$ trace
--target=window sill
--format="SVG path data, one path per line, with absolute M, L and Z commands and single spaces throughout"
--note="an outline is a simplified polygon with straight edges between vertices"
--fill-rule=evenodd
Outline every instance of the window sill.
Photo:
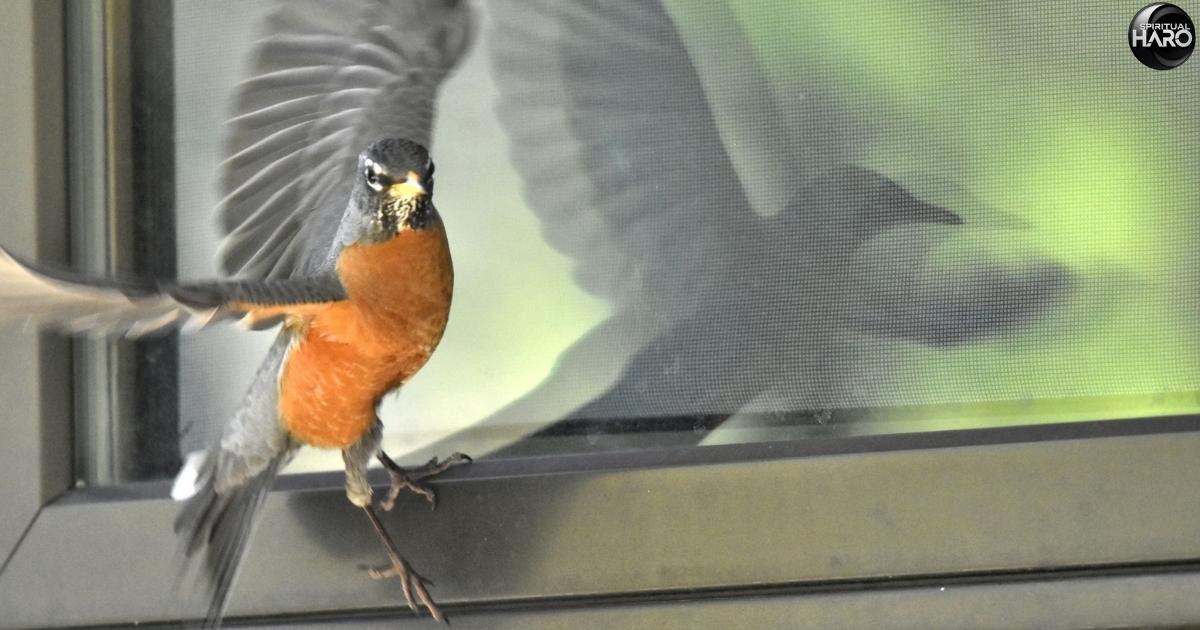
M 385 519 L 412 564 L 436 583 L 431 592 L 449 613 L 487 619 L 493 609 L 515 607 L 530 610 L 652 598 L 656 603 L 621 606 L 646 612 L 693 605 L 715 611 L 738 602 L 767 602 L 761 614 L 782 606 L 790 610 L 860 598 L 883 611 L 876 590 L 933 598 L 928 585 L 951 586 L 964 597 L 1000 598 L 1029 591 L 1032 579 L 1060 582 L 1047 572 L 1090 570 L 1089 579 L 1066 580 L 1087 593 L 1166 580 L 1175 586 L 1154 594 L 1177 599 L 1146 606 L 1146 614 L 1176 611 L 1175 623 L 1200 620 L 1192 573 L 1154 573 L 1200 556 L 1200 420 L 1189 417 L 780 443 L 478 462 L 439 480 L 440 507 L 432 512 L 416 497 L 405 497 Z M 182 603 L 171 593 L 176 544 L 170 525 L 178 506 L 165 498 L 165 483 L 80 490 L 44 508 L 0 581 L 0 628 L 168 621 L 199 617 L 200 602 Z M 361 568 L 384 560 L 367 522 L 344 498 L 340 473 L 289 476 L 272 495 L 232 600 L 229 616 L 254 618 L 322 614 L 343 616 L 385 611 L 404 617 L 398 583 L 370 581 Z M 1107 606 L 1123 614 L 1133 612 L 1125 598 L 1081 596 L 1089 605 L 1057 612 L 1067 619 Z

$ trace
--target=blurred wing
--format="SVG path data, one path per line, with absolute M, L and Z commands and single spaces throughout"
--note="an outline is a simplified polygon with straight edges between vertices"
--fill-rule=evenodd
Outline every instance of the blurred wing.
M 715 246 L 737 239 L 737 234 L 754 216 L 724 144 L 703 86 L 673 22 L 659 2 L 562 2 L 558 0 L 508 0 L 489 3 L 495 25 L 491 39 L 492 60 L 501 98 L 498 112 L 512 143 L 512 160 L 524 179 L 526 199 L 541 219 L 548 243 L 576 259 L 576 279 L 586 289 L 605 297 L 671 299 L 694 291 L 691 284 L 703 280 Z
M 0 249 L 0 319 L 24 321 L 38 326 L 71 333 L 120 334 L 135 336 L 176 326 L 201 326 L 215 319 L 218 308 L 186 305 L 168 294 L 159 292 L 152 286 L 111 281 L 90 281 L 65 273 L 53 272 L 19 260 Z
M 344 289 L 336 276 L 328 274 L 309 278 L 266 281 L 229 281 L 176 285 L 88 278 L 66 271 L 54 270 L 21 261 L 0 248 L 0 319 L 21 320 L 65 332 L 136 337 L 181 327 L 190 332 L 220 321 L 238 320 L 257 328 L 276 324 L 290 314 L 299 314 L 309 307 L 345 299 Z
M 219 227 L 226 236 L 218 262 L 226 274 L 260 278 L 310 275 L 324 266 L 352 187 L 357 154 L 370 143 L 382 137 L 404 137 L 429 146 L 436 92 L 466 49 L 471 35 L 471 17 L 467 6 L 458 0 L 402 0 L 358 2 L 347 0 L 310 0 L 284 3 L 270 16 L 252 61 L 252 77 L 239 85 L 234 117 L 227 122 L 227 159 L 223 162 L 221 184 L 225 196 L 218 207 Z

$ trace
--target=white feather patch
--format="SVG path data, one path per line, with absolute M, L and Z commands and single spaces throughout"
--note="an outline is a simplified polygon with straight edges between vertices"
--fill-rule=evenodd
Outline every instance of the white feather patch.
M 184 501 L 194 496 L 199 489 L 198 485 L 199 473 L 207 457 L 207 451 L 202 450 L 190 452 L 186 455 L 183 466 L 177 475 L 172 486 L 170 496 L 174 501 Z

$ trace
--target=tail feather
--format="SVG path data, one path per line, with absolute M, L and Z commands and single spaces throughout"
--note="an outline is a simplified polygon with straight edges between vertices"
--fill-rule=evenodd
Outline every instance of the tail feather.
M 206 623 L 211 627 L 217 626 L 225 610 L 229 596 L 267 495 L 275 479 L 299 446 L 289 438 L 278 419 L 277 388 L 278 377 L 290 345 L 290 336 L 281 334 L 263 362 L 241 405 L 225 429 L 221 438 L 202 459 L 189 457 L 177 485 L 181 497 L 193 492 L 176 519 L 175 528 L 180 540 L 180 552 L 185 561 L 178 563 L 182 576 L 189 564 L 200 561 L 200 593 L 207 597 Z
M 216 456 L 208 457 L 200 473 L 197 492 L 185 505 L 176 520 L 175 530 L 180 536 L 182 553 L 191 561 L 203 549 L 203 590 L 209 601 L 206 616 L 206 627 L 217 627 L 226 608 L 230 594 L 269 490 L 279 472 L 290 458 L 291 450 L 285 450 L 272 459 L 264 469 L 238 486 L 219 492 L 215 480 Z

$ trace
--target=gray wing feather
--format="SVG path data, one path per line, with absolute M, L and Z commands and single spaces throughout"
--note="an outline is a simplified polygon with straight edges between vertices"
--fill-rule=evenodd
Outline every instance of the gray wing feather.
M 242 319 L 251 306 L 279 306 L 293 304 L 330 302 L 345 299 L 345 291 L 336 275 L 326 274 L 305 278 L 270 281 L 222 281 L 188 284 L 89 278 L 68 271 L 45 268 L 21 261 L 0 247 L 0 319 L 15 319 L 66 332 L 135 337 L 165 332 L 178 327 L 189 333 L 215 323 Z M 254 322 L 259 328 L 265 322 Z
M 219 304 L 186 303 L 148 283 L 88 279 L 65 272 L 46 269 L 21 261 L 0 248 L 0 319 L 21 320 L 43 327 L 71 333 L 79 333 L 138 336 L 182 326 L 189 330 L 232 316 L 233 312 L 223 312 Z
M 352 186 L 357 153 L 380 137 L 400 136 L 429 146 L 437 89 L 463 54 L 471 34 L 471 15 L 465 3 L 449 0 L 349 2 L 311 1 L 285 3 L 268 18 L 266 32 L 258 43 L 252 63 L 253 77 L 239 85 L 234 116 L 227 122 L 226 160 L 222 166 L 223 199 L 218 209 L 220 228 L 226 236 L 219 258 L 225 273 L 259 278 L 309 275 L 325 266 Z

